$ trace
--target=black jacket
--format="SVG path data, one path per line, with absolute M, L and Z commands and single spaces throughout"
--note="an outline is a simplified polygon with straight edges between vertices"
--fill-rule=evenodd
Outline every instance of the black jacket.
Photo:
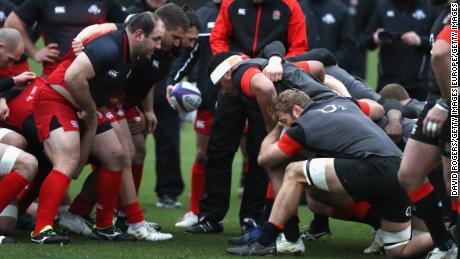
M 409 6 L 402 6 L 399 1 L 391 0 L 382 0 L 375 11 L 372 17 L 367 31 L 366 40 L 367 48 L 372 49 L 378 48 L 373 39 L 373 34 L 378 28 L 382 28 L 394 35 L 399 36 L 410 31 L 416 32 L 421 38 L 421 46 L 409 46 L 403 43 L 399 40 L 395 40 L 390 44 L 384 45 L 380 47 L 379 58 L 379 88 L 388 83 L 399 83 L 408 88 L 416 88 L 427 87 L 423 82 L 427 79 L 430 61 L 430 45 L 429 41 L 430 29 L 436 18 L 436 11 L 426 0 L 414 0 Z
M 356 36 L 354 31 L 352 18 L 348 13 L 346 6 L 337 0 L 302 0 L 300 4 L 305 16 L 307 24 L 308 41 L 310 49 L 319 48 L 325 48 L 331 51 L 336 57 L 338 61 L 338 64 L 348 70 L 347 63 L 353 59 L 353 55 L 357 46 Z

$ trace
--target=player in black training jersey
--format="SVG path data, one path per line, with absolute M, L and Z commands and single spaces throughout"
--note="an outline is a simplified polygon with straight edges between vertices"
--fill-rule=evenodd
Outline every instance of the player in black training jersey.
M 71 1 L 47 0 L 26 0 L 20 5 L 10 14 L 5 22 L 5 27 L 12 27 L 18 30 L 24 38 L 26 48 L 25 53 L 31 58 L 44 65 L 43 75 L 48 75 L 55 69 L 64 58 L 70 47 L 72 39 L 84 28 L 92 24 L 97 24 L 107 22 L 123 22 L 126 16 L 119 1 L 115 0 L 104 0 L 100 1 L 90 0 Z M 31 26 L 36 23 L 45 44 L 45 47 L 38 49 L 31 40 L 28 35 L 26 30 L 27 26 Z
M 228 248 L 226 252 L 237 255 L 263 255 L 276 253 L 275 239 L 282 230 L 286 221 L 295 212 L 303 189 L 321 191 L 325 203 L 331 206 L 340 206 L 336 201 L 342 201 L 346 198 L 357 202 L 365 200 L 379 209 L 385 249 L 389 255 L 397 257 L 412 257 L 427 251 L 432 244 L 429 234 L 423 234 L 411 240 L 410 209 L 410 201 L 404 190 L 397 181 L 397 171 L 399 166 L 401 153 L 397 147 L 379 127 L 363 114 L 356 102 L 348 98 L 339 97 L 320 101 L 313 101 L 303 92 L 296 90 L 287 90 L 276 97 L 273 111 L 278 118 L 289 117 L 295 121 L 289 129 L 282 133 L 283 126 L 279 125 L 264 139 L 258 161 L 264 167 L 275 167 L 286 163 L 302 150 L 308 150 L 318 153 L 321 157 L 298 162 L 293 162 L 287 165 L 282 187 L 278 193 L 269 220 L 263 227 L 263 233 L 256 243 L 246 246 Z M 388 188 L 393 191 L 388 193 Z

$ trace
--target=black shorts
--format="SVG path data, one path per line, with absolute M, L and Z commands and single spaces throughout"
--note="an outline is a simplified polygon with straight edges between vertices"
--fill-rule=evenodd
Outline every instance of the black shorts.
M 410 212 L 411 202 L 406 192 L 398 181 L 397 175 L 401 160 L 399 157 L 383 157 L 371 156 L 364 159 L 350 159 L 338 158 L 334 159 L 334 166 L 337 176 L 345 189 L 355 202 L 366 201 L 373 205 L 378 210 L 381 217 L 386 220 L 394 222 L 406 222 L 410 220 Z
M 439 136 L 435 137 L 428 136 L 423 133 L 423 122 L 427 114 L 430 110 L 436 104 L 436 100 L 442 96 L 435 95 L 430 95 L 428 98 L 427 103 L 424 108 L 419 117 L 418 120 L 411 133 L 410 138 L 428 144 L 436 146 L 439 148 L 440 152 L 443 156 L 450 156 L 450 114 L 446 122 L 443 126 L 443 128 Z

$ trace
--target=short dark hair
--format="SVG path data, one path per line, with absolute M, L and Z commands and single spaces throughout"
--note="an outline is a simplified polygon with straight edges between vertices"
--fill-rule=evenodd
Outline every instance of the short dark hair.
M 137 14 L 130 18 L 128 23 L 127 28 L 129 32 L 134 33 L 136 30 L 141 29 L 145 34 L 146 35 L 150 35 L 154 29 L 159 19 L 157 15 L 151 12 L 147 11 Z
M 169 4 L 164 5 L 156 10 L 155 12 L 160 18 L 163 22 L 165 26 L 165 29 L 168 31 L 176 30 L 178 27 L 183 28 L 186 32 L 189 28 L 189 21 L 186 14 L 182 9 L 182 8 L 177 5 L 172 3 L 167 3 Z
M 395 99 L 399 101 L 410 98 L 409 94 L 408 93 L 402 85 L 395 83 L 391 83 L 386 85 L 385 85 L 379 93 L 383 99 Z
M 183 8 L 183 9 L 186 14 L 189 21 L 189 24 L 190 28 L 195 27 L 200 32 L 202 29 L 202 24 L 195 10 L 191 9 L 188 5 L 184 5 Z
M 240 54 L 238 52 L 230 51 L 227 52 L 222 52 L 217 54 L 212 57 L 209 63 L 207 73 L 208 71 L 208 75 L 212 75 L 210 74 L 224 61 L 228 58 L 234 55 L 238 55 Z

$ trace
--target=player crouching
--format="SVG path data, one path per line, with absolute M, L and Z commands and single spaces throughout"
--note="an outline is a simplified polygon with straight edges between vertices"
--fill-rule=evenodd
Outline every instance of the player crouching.
M 276 254 L 276 239 L 283 230 L 285 222 L 295 211 L 304 188 L 322 191 L 329 200 L 347 196 L 357 202 L 366 201 L 380 209 L 381 225 L 384 247 L 387 254 L 394 257 L 413 257 L 427 252 L 433 244 L 431 237 L 426 233 L 411 239 L 411 203 L 406 193 L 397 180 L 397 173 L 401 158 L 401 152 L 378 126 L 366 117 L 355 102 L 347 98 L 337 98 L 329 100 L 313 102 L 302 91 L 288 90 L 279 95 L 275 100 L 274 111 L 277 117 L 296 121 L 285 133 L 281 134 L 283 127 L 279 125 L 267 135 L 262 145 L 258 160 L 260 164 L 268 168 L 278 166 L 289 159 L 299 151 L 306 149 L 317 152 L 323 157 L 288 164 L 281 189 L 278 193 L 268 222 L 263 226 L 263 234 L 253 244 L 239 247 L 228 248 L 225 252 L 236 255 L 263 255 Z

